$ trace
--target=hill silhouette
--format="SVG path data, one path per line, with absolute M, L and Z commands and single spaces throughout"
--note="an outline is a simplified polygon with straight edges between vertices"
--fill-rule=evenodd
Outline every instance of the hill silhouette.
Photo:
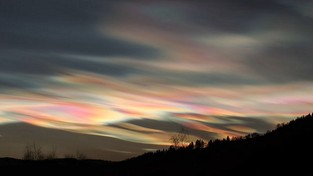
M 186 147 L 175 148 L 171 147 L 166 150 L 146 153 L 140 156 L 119 162 L 113 162 L 98 160 L 55 159 L 54 160 L 32 161 L 19 160 L 10 158 L 4 158 L 0 159 L 0 170 L 9 169 L 11 172 L 18 171 L 14 168 L 22 168 L 25 173 L 29 172 L 33 174 L 41 169 L 45 169 L 51 173 L 89 174 L 96 175 L 192 175 L 208 175 L 212 176 L 231 175 L 252 175 L 256 176 L 271 175 L 313 175 L 313 170 L 311 165 L 311 161 L 313 157 L 313 146 L 312 142 L 313 128 L 313 116 L 309 114 L 284 124 L 278 124 L 277 128 L 264 134 L 249 134 L 245 136 L 234 138 L 218 139 L 210 142 L 204 146 L 202 141 L 198 140 L 197 142 Z

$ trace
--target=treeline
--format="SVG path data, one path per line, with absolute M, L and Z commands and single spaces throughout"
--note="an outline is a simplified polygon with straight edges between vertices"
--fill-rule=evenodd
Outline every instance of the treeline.
M 296 175 L 309 174 L 313 175 L 313 171 L 311 169 L 310 162 L 306 162 L 306 159 L 310 161 L 313 156 L 313 144 L 311 143 L 313 132 L 313 118 L 311 114 L 300 117 L 287 123 L 282 123 L 277 125 L 276 129 L 267 131 L 265 134 L 252 133 L 245 136 L 212 140 L 205 142 L 200 139 L 187 145 L 183 146 L 172 145 L 169 149 L 146 153 L 140 156 L 122 162 L 125 170 L 132 175 L 140 175 L 151 174 L 150 171 L 153 171 L 154 175 L 161 175 L 165 173 L 168 175 L 228 175 L 232 174 L 247 175 L 270 175 L 274 174 L 283 175 L 288 175 L 292 174 Z M 138 170 L 137 164 L 145 169 Z
M 50 151 L 44 152 L 43 153 L 42 147 L 38 145 L 35 143 L 33 143 L 33 144 L 25 146 L 24 153 L 22 159 L 27 160 L 33 160 L 37 161 L 44 160 L 51 160 L 56 159 L 58 158 L 56 149 L 54 146 Z M 87 159 L 86 155 L 81 152 L 77 151 L 75 152 L 77 153 L 70 154 L 66 154 L 65 153 L 64 158 L 82 160 Z
M 154 152 L 149 152 L 137 157 L 138 158 L 143 157 L 149 155 L 149 156 L 163 152 L 168 152 L 177 151 L 205 149 L 208 150 L 217 148 L 221 149 L 223 146 L 227 146 L 232 144 L 236 144 L 254 142 L 260 139 L 280 137 L 283 135 L 287 135 L 290 140 L 296 136 L 302 138 L 299 134 L 309 134 L 312 132 L 313 122 L 313 113 L 303 116 L 299 117 L 295 119 L 285 123 L 281 123 L 277 124 L 275 129 L 269 130 L 264 134 L 254 133 L 250 133 L 244 136 L 232 137 L 231 139 L 228 135 L 226 138 L 220 139 L 210 140 L 206 142 L 202 139 L 198 139 L 187 144 L 186 140 L 188 135 L 188 133 L 183 129 L 177 134 L 171 137 L 170 139 L 173 143 L 168 149 L 158 150 Z M 287 138 L 283 138 L 277 140 L 280 141 Z
M 63 169 L 68 171 L 66 173 L 82 175 L 82 174 L 120 176 L 127 176 L 160 175 L 164 176 L 171 175 L 178 175 L 182 176 L 189 175 L 210 176 L 239 175 L 244 176 L 285 175 L 293 175 L 306 176 L 313 175 L 312 165 L 310 161 L 313 157 L 313 145 L 311 141 L 313 134 L 313 118 L 311 113 L 286 123 L 278 124 L 275 130 L 271 130 L 264 134 L 251 133 L 245 136 L 233 138 L 228 137 L 221 139 L 211 140 L 207 142 L 200 139 L 190 143 L 186 142 L 187 133 L 183 132 L 177 134 L 172 138 L 177 142 L 167 149 L 146 153 L 140 156 L 119 162 L 111 162 L 99 160 L 56 159 L 35 161 L 29 160 L 14 161 L 6 159 L 0 160 L 0 168 L 3 170 L 8 170 L 12 173 L 19 170 L 11 169 L 16 166 L 23 167 L 25 173 L 33 173 L 38 168 L 44 168 L 55 174 L 64 173 Z M 34 159 L 38 158 L 36 152 L 38 148 L 30 145 L 29 149 L 35 154 Z M 44 155 L 49 156 L 49 152 Z

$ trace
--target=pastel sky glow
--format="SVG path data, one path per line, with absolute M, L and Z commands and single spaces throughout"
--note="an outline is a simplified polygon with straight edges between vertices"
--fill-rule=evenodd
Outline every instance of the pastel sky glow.
M 270 1 L 256 0 L 214 0 L 202 1 L 172 0 L 131 1 L 117 0 L 112 1 L 92 0 L 0 0 L 0 142 L 8 146 L 18 144 L 20 152 L 15 152 L 0 148 L 0 156 L 10 156 L 19 157 L 25 143 L 35 142 L 44 146 L 57 146 L 61 153 L 73 150 L 79 150 L 94 158 L 118 160 L 170 145 L 169 138 L 183 127 L 190 132 L 191 139 L 201 138 L 206 140 L 231 136 L 238 136 L 253 132 L 261 133 L 274 128 L 275 124 L 288 121 L 296 117 L 313 112 L 313 3 L 308 0 L 274 0 Z M 66 143 L 54 143 L 59 139 L 65 140 L 63 136 L 52 135 L 54 139 L 44 139 L 35 136 L 40 134 L 32 134 L 22 140 L 21 134 L 27 128 L 19 123 L 25 124 L 29 128 L 44 130 L 42 126 L 51 133 L 56 134 L 58 130 L 65 131 L 67 135 L 81 135 L 93 138 L 88 146 L 72 146 Z M 11 131 L 6 126 L 15 125 L 14 137 L 8 138 Z M 101 147 L 99 140 L 111 141 Z M 121 149 L 117 149 L 119 145 L 130 145 Z

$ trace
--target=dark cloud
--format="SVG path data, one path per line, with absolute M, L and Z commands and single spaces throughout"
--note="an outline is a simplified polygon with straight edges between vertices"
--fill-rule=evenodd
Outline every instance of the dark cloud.
M 229 41 L 233 44 L 227 48 L 217 47 L 216 51 L 220 53 L 235 53 L 229 55 L 229 60 L 236 58 L 240 58 L 239 62 L 256 73 L 256 77 L 245 76 L 227 72 L 216 73 L 194 73 L 162 72 L 165 79 L 174 84 L 186 84 L 194 83 L 193 85 L 249 84 L 259 84 L 279 82 L 308 81 L 312 81 L 312 71 L 309 67 L 312 63 L 313 51 L 312 53 L 313 39 L 312 35 L 313 27 L 313 18 L 302 11 L 303 6 L 308 5 L 305 1 L 289 1 L 279 0 L 275 1 L 251 0 L 241 0 L 237 1 L 227 0 L 222 1 L 218 0 L 204 1 L 162 1 L 145 3 L 142 1 L 136 5 L 141 6 L 144 4 L 152 9 L 143 13 L 153 18 L 155 23 L 150 22 L 148 25 L 152 25 L 158 30 L 166 30 L 172 34 L 182 32 L 182 37 L 196 35 L 204 35 L 207 37 L 217 38 L 226 36 L 239 35 L 249 37 L 255 42 L 260 45 L 252 45 L 248 44 L 242 47 L 236 45 L 235 41 Z M 163 76 L 158 73 L 150 73 L 153 75 Z M 252 54 L 247 52 L 253 50 Z M 134 20 L 131 15 L 130 20 Z M 229 40 L 234 40 L 230 36 Z
M 40 87 L 40 86 L 36 80 L 37 79 L 29 78 L 28 76 L 28 78 L 23 75 L 16 75 L 0 74 L 0 92 L 8 90 L 6 89 L 10 90 L 12 88 L 24 88 L 22 89 L 35 88 Z
M 210 73 L 184 72 L 178 73 L 178 72 L 166 74 L 163 72 L 165 79 L 169 80 L 170 84 L 179 85 L 191 85 L 195 86 L 214 85 L 236 85 L 257 84 L 261 84 L 260 80 L 255 80 L 251 78 L 243 76 L 237 75 L 235 74 L 237 73 L 227 73 L 225 70 L 224 74 L 222 71 L 218 73 Z
M 41 53 L 33 53 L 16 51 L 16 52 L 11 51 L 9 52 L 3 51 L 0 55 L 4 56 L 0 61 L 0 87 L 2 90 L 6 88 L 17 88 L 28 89 L 39 88 L 43 86 L 47 86 L 56 83 L 51 80 L 46 79 L 42 79 L 42 76 L 49 76 L 61 74 L 70 74 L 74 70 L 79 71 L 83 71 L 119 77 L 126 76 L 130 74 L 140 73 L 141 71 L 131 65 L 116 64 L 111 62 L 110 63 L 102 62 L 91 61 L 87 59 L 86 60 L 63 56 L 56 55 L 50 54 L 52 55 Z
M 12 52 L 1 52 L 4 56 L 0 62 L 0 68 L 1 72 L 5 73 L 9 73 L 13 74 L 13 73 L 36 74 L 52 74 L 50 75 L 66 72 L 66 69 L 72 69 L 92 72 L 96 73 L 100 73 L 109 75 L 122 76 L 126 74 L 135 72 L 135 68 L 132 68 L 132 66 L 110 63 L 91 61 L 87 59 L 80 59 L 69 57 L 56 55 L 50 54 L 52 55 L 41 53 L 35 53 L 37 54 L 26 52 L 18 52 L 20 51 L 15 52 L 11 51 Z
M 75 27 L 75 26 L 68 27 L 64 26 L 56 26 L 52 24 L 47 25 L 43 24 L 27 24 L 27 26 L 22 25 L 16 27 L 19 31 L 14 31 L 10 28 L 6 31 L 2 31 L 3 36 L 0 45 L 2 49 L 12 49 L 24 51 L 55 53 L 78 54 L 98 56 L 124 56 L 140 58 L 149 56 L 149 57 L 157 55 L 157 50 L 150 47 L 113 38 L 101 34 L 93 29 L 82 26 Z
M 4 0 L 0 0 L 0 11 L 1 19 L 7 19 L 18 20 L 18 22 L 24 21 L 29 22 L 40 22 L 38 21 L 49 23 L 53 22 L 62 23 L 70 23 L 74 24 L 78 22 L 93 22 L 98 19 L 99 15 L 106 15 L 111 13 L 111 7 L 112 3 L 110 1 L 92 0 L 68 0 L 64 1 L 60 0 L 30 0 L 26 1 L 20 0 L 9 0 L 11 1 Z
M 177 133 L 179 133 L 182 128 L 185 128 L 188 132 L 188 134 L 196 136 L 203 139 L 214 139 L 216 134 L 203 131 L 197 130 L 190 128 L 187 126 L 182 125 L 182 123 L 178 123 L 173 121 L 163 121 L 148 119 L 144 119 L 140 120 L 132 120 L 127 122 L 129 123 L 141 126 L 147 128 L 161 130 L 168 132 Z M 172 136 L 169 136 L 169 140 L 170 138 Z
M 268 14 L 278 9 L 281 10 L 281 7 L 278 8 L 278 6 L 275 1 L 247 0 L 231 1 L 233 0 L 226 0 L 222 1 L 215 0 L 211 1 L 197 1 L 202 4 L 198 7 L 202 10 L 193 9 L 192 17 L 190 20 L 197 25 L 199 25 L 217 32 L 231 32 L 242 33 L 249 32 L 253 28 L 256 21 L 263 17 L 263 15 Z
M 216 33 L 236 33 L 245 34 L 254 31 L 270 30 L 273 24 L 277 22 L 281 19 L 287 17 L 300 19 L 302 22 L 307 21 L 305 16 L 297 11 L 294 7 L 287 4 L 283 1 L 282 2 L 273 0 L 274 1 L 252 0 L 239 0 L 235 1 L 229 0 L 213 0 L 205 1 L 201 0 L 191 1 L 182 1 L 178 0 L 176 1 L 160 1 L 153 3 L 149 2 L 147 6 L 151 6 L 151 9 L 148 13 L 159 18 L 155 18 L 162 22 L 159 27 L 165 28 L 170 31 L 190 32 L 195 30 L 203 32 Z M 178 27 L 172 27 L 178 24 Z M 295 2 L 295 4 L 301 4 L 296 2 Z
M 185 115 L 193 117 L 200 120 L 199 123 L 202 123 L 207 126 L 226 131 L 232 131 L 234 130 L 227 128 L 230 126 L 244 126 L 253 129 L 259 133 L 263 133 L 270 129 L 274 128 L 275 124 L 269 122 L 261 117 L 250 117 L 230 116 L 212 116 L 203 114 L 195 113 L 174 113 L 173 116 L 175 116 L 179 119 L 184 117 L 180 117 L 180 115 Z
M 43 74 L 57 74 L 68 68 L 111 75 L 122 75 L 133 72 L 130 67 L 113 64 L 95 63 L 91 61 L 62 57 L 58 56 L 63 54 L 82 55 L 89 57 L 97 56 L 102 57 L 104 61 L 109 57 L 114 57 L 119 56 L 140 59 L 152 58 L 158 54 L 157 50 L 151 47 L 108 36 L 97 31 L 97 22 L 100 20 L 107 20 L 108 15 L 111 10 L 112 3 L 107 3 L 97 0 L 87 1 L 83 0 L 75 1 L 46 0 L 42 1 L 36 0 L 27 1 L 14 0 L 10 1 L 0 1 L 0 20 L 1 26 L 0 31 L 1 35 L 0 46 L 0 72 L 10 73 Z
M 312 50 L 313 52 L 313 42 L 311 46 L 299 46 L 277 47 L 273 47 L 268 49 L 261 55 L 257 55 L 247 60 L 248 65 L 257 73 L 259 74 L 269 81 L 275 83 L 301 81 L 313 81 L 313 68 L 312 70 L 313 61 L 312 59 L 313 55 Z
M 44 128 L 22 123 L 17 123 L 13 124 L 0 125 L 0 145 L 2 146 L 0 150 L 0 155 L 12 157 L 21 158 L 23 154 L 26 145 L 35 143 L 39 146 L 43 147 L 43 151 L 50 151 L 54 147 L 56 148 L 58 157 L 62 157 L 66 154 L 73 154 L 77 151 L 81 152 L 87 155 L 88 158 L 115 160 L 120 160 L 129 158 L 147 152 L 143 149 L 161 149 L 165 147 L 156 145 L 142 144 L 130 142 L 108 137 L 88 135 L 84 134 L 73 133 L 65 131 L 53 129 Z
M 245 126 L 246 127 L 254 129 L 256 132 L 261 133 L 265 133 L 266 131 L 274 128 L 275 124 L 270 123 L 266 120 L 262 119 L 262 117 L 248 117 L 230 116 L 224 116 L 222 117 L 214 117 L 226 122 L 224 123 L 219 124 L 217 123 L 207 123 L 211 126 L 221 129 L 225 130 L 229 130 L 232 131 L 228 128 L 227 128 L 228 126 L 241 125 Z
M 14 1 L 6 1 L 0 8 L 0 18 L 1 26 L 0 31 L 2 34 L 0 44 L 1 48 L 21 50 L 29 50 L 34 52 L 67 53 L 91 55 L 110 56 L 134 56 L 138 58 L 146 56 L 152 56 L 157 54 L 156 49 L 138 44 L 125 41 L 101 34 L 96 29 L 99 21 L 110 21 L 106 17 L 110 16 L 111 8 L 112 4 L 97 0 L 87 1 L 83 0 L 75 1 L 62 1 L 58 0 L 54 1 L 48 0 L 41 1 L 37 0 L 27 1 Z
M 153 110 L 148 116 L 154 117 L 164 113 L 170 116 L 162 120 L 141 119 L 122 122 L 172 133 L 178 132 L 183 125 L 191 134 L 204 139 L 213 139 L 220 133 L 232 132 L 239 134 L 247 131 L 235 131 L 243 126 L 261 133 L 273 128 L 272 120 L 253 117 L 216 116 L 206 122 L 180 117 L 167 111 L 167 107 L 182 109 L 185 105 L 201 103 L 201 105 L 236 112 L 235 108 L 243 103 L 243 112 L 251 113 L 247 109 L 263 105 L 272 90 L 266 90 L 260 94 L 258 85 L 305 81 L 312 82 L 313 47 L 313 15 L 305 10 L 306 1 L 286 0 L 206 0 L 172 0 L 147 1 L 143 0 L 130 1 L 122 0 L 113 1 L 95 0 L 0 0 L 0 90 L 3 95 L 12 94 L 27 96 L 32 102 L 43 101 L 40 97 L 32 98 L 34 94 L 50 98 L 59 102 L 61 107 L 63 101 L 74 106 L 86 103 L 82 108 L 95 107 L 103 118 L 112 111 L 112 122 L 117 110 L 109 108 L 117 106 L 123 97 L 131 97 L 126 101 L 121 103 L 126 109 L 134 109 L 139 100 L 135 98 L 142 91 L 152 103 L 162 97 L 166 108 L 157 113 Z M 111 138 L 73 133 L 37 127 L 20 123 L 0 126 L 0 155 L 4 156 L 9 153 L 16 157 L 20 157 L 26 144 L 35 142 L 46 148 L 54 146 L 63 153 L 74 152 L 78 149 L 94 158 L 122 159 L 143 153 L 146 148 L 161 148 L 161 146 L 139 144 Z M 109 84 L 117 79 L 116 84 L 125 83 L 124 88 L 134 80 L 155 87 L 153 81 L 164 84 L 164 89 L 154 89 L 160 91 L 151 97 L 146 94 L 155 93 L 138 84 L 134 93 L 133 87 L 119 90 L 111 90 L 102 92 L 87 86 L 81 87 L 62 78 L 65 73 L 92 76 L 87 73 L 95 73 L 110 76 Z M 187 90 L 185 96 L 173 91 L 173 98 L 167 91 L 167 85 L 203 87 L 209 88 L 219 87 L 233 93 L 239 88 L 232 89 L 232 85 L 253 85 L 251 90 L 257 89 L 256 95 L 242 96 L 230 97 L 230 103 L 226 102 L 227 95 L 217 95 L 195 98 Z M 31 108 L 12 97 L 14 105 L 5 106 L 1 113 L 11 120 L 21 120 L 19 114 L 14 114 L 12 107 Z M 101 97 L 109 103 L 74 96 L 90 92 L 90 97 Z M 62 90 L 73 91 L 74 97 L 61 98 L 58 91 Z M 300 111 L 307 107 L 302 104 L 289 104 L 295 107 L 287 112 Z M 272 107 L 265 106 L 255 114 L 266 114 Z M 273 101 L 293 91 L 289 91 L 281 95 L 273 91 Z M 212 133 L 200 129 L 204 126 L 211 127 Z M 290 99 L 303 100 L 305 93 L 298 96 Z M 127 128 L 127 126 L 113 124 L 114 128 Z M 53 113 L 47 112 L 48 117 L 59 113 L 53 109 Z M 179 105 L 171 99 L 182 99 Z M 155 66 L 160 59 L 164 65 Z M 100 129 L 98 134 L 109 134 Z M 60 86 L 55 92 L 48 90 Z M 195 112 L 194 116 L 206 116 Z M 13 88 L 23 89 L 18 91 L 11 91 Z M 213 102 L 215 97 L 222 98 Z M 55 80 L 48 76 L 57 76 Z M 148 136 L 150 132 L 141 132 Z M 238 93 L 246 93 L 244 89 Z M 134 76 L 127 80 L 129 75 Z M 138 130 L 135 134 L 142 133 Z
M 52 61 L 56 61 L 59 59 L 53 57 L 41 54 L 35 54 L 27 52 L 15 51 L 11 51 L 1 50 L 1 52 L 0 70 L 2 73 L 15 74 L 13 73 L 20 74 L 45 74 L 56 73 L 58 72 L 58 68 L 50 62 Z
M 110 25 L 118 16 L 124 15 L 115 8 L 127 1 L 120 1 L 80 0 L 76 1 L 70 0 L 65 1 L 57 0 L 34 0 L 26 1 L 18 0 L 6 1 L 2 0 L 0 8 L 1 38 L 0 43 L 1 51 L 0 55 L 1 59 L 0 68 L 1 72 L 40 74 L 49 74 L 58 73 L 67 68 L 118 76 L 141 72 L 129 66 L 120 65 L 78 60 L 58 56 L 58 54 L 67 54 L 103 57 L 103 60 L 117 56 L 140 59 L 154 58 L 162 52 L 152 47 L 115 38 L 107 34 L 101 34 L 97 29 L 98 23 Z M 193 28 L 215 33 L 240 33 L 244 34 L 261 33 L 270 31 L 287 32 L 292 35 L 296 34 L 300 37 L 310 34 L 313 29 L 312 18 L 305 16 L 293 7 L 282 1 L 241 0 L 237 1 L 225 0 L 221 1 L 214 0 L 210 1 L 174 1 L 170 3 L 163 1 L 159 2 L 164 5 L 153 11 L 157 6 L 156 2 L 146 3 L 147 6 L 151 6 L 153 15 L 162 17 L 163 11 L 167 12 L 166 8 L 170 12 L 169 17 L 174 19 L 166 22 L 174 31 L 179 31 L 183 28 Z M 286 48 L 267 46 L 265 52 L 247 59 L 247 65 L 267 78 L 273 78 L 274 80 L 289 79 L 311 80 L 310 71 L 307 67 L 311 64 L 312 51 L 312 42 L 304 43 L 308 46 L 303 46 L 303 41 L 299 40 L 296 44 L 300 46 L 291 45 Z M 259 80 L 254 80 L 226 73 L 221 74 L 187 73 L 168 73 L 166 79 L 178 84 L 182 82 L 193 82 L 200 85 L 207 84 L 256 84 Z M 139 6 L 145 3 L 141 1 L 132 2 Z M 182 22 L 182 26 L 174 27 L 177 21 Z M 160 23 L 162 28 L 167 26 L 159 20 L 155 24 Z M 129 16 L 129 21 L 135 20 L 133 16 Z M 173 6 L 180 3 L 182 6 Z M 287 45 L 296 43 L 292 41 Z
M 78 59 L 74 57 L 69 57 L 51 54 L 43 53 L 35 53 L 15 51 L 4 51 L 0 53 L 0 57 L 2 55 L 0 62 L 0 89 L 16 88 L 21 89 L 30 89 L 39 88 L 43 86 L 56 85 L 56 82 L 49 80 L 48 76 L 53 76 L 67 74 L 71 74 L 73 70 L 78 71 L 83 71 L 87 72 L 107 75 L 111 76 L 120 77 L 126 76 L 132 74 L 140 74 L 142 71 L 135 67 L 130 65 L 117 64 L 113 62 L 108 63 L 106 62 L 101 62 L 91 61 L 87 59 Z
M 206 126 L 221 130 L 232 132 L 238 132 L 227 127 L 234 126 L 244 126 L 254 130 L 259 133 L 265 133 L 266 131 L 274 128 L 275 124 L 270 123 L 260 117 L 260 118 L 243 117 L 227 116 L 216 116 L 210 118 L 215 118 L 215 120 L 220 122 L 199 122 Z M 141 126 L 147 128 L 161 130 L 174 133 L 179 133 L 182 127 L 186 129 L 190 135 L 193 135 L 206 140 L 212 139 L 216 139 L 217 137 L 214 131 L 210 132 L 197 130 L 192 128 L 188 128 L 188 123 L 185 124 L 184 120 L 179 122 L 173 121 L 163 121 L 147 119 L 141 120 L 132 120 L 127 123 L 129 123 Z M 202 114 L 198 114 L 192 113 L 192 115 L 196 115 L 203 116 Z M 238 131 L 243 135 L 246 133 Z M 117 125 L 113 126 L 121 128 Z

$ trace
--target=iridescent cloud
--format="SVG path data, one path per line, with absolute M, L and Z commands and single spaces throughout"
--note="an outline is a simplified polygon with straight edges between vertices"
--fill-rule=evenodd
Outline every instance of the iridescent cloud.
M 265 132 L 276 124 L 310 112 L 313 106 L 312 47 L 313 15 L 309 12 L 311 3 L 306 1 L 297 2 L 276 0 L 265 2 L 254 0 L 247 2 L 242 0 L 182 1 L 111 1 L 56 0 L 50 1 L 35 0 L 31 2 L 13 1 L 0 6 L 0 17 L 2 38 L 0 45 L 0 124 L 17 123 L 23 122 L 37 126 L 106 138 L 108 137 L 140 145 L 166 146 L 170 144 L 169 138 L 183 127 L 189 130 L 192 139 L 201 138 L 208 139 L 242 135 L 252 132 Z M 126 154 L 135 150 L 130 147 L 128 152 L 125 148 L 119 150 Z M 107 151 L 118 151 L 113 148 L 106 148 Z M 140 151 L 152 150 L 148 146 Z

